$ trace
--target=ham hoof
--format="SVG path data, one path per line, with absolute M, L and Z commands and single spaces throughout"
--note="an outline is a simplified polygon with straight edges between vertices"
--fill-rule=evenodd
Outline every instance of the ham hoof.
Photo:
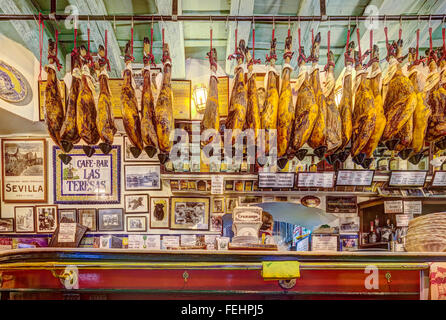
M 373 158 L 368 158 L 364 159 L 364 160 L 361 165 L 364 169 L 368 169 L 373 161 Z
M 414 165 L 416 165 L 421 161 L 424 156 L 424 154 L 423 153 L 419 153 L 415 155 L 414 155 L 407 160 Z
M 342 163 L 346 161 L 350 153 L 349 150 L 345 150 L 341 152 L 338 155 L 338 160 Z
M 134 158 L 138 158 L 142 152 L 142 150 L 136 147 L 132 146 L 130 147 L 130 151 Z
M 95 149 L 91 146 L 82 146 L 83 150 L 87 157 L 91 157 L 95 152 Z
M 388 140 L 385 142 L 385 146 L 386 146 L 388 150 L 394 150 L 396 146 L 400 141 L 399 139 L 390 139 L 392 140 Z
M 332 154 L 328 156 L 326 156 L 326 160 L 328 164 L 329 163 L 331 165 L 333 165 L 334 164 L 337 159 L 338 161 L 339 155 L 337 154 Z
M 403 150 L 398 153 L 398 155 L 401 159 L 406 160 L 410 155 L 413 151 L 412 149 L 405 149 Z
M 66 154 L 61 154 L 58 156 L 65 165 L 67 165 L 71 162 L 72 158 L 72 157 Z
M 113 146 L 107 143 L 100 143 L 99 146 L 100 150 L 105 154 L 109 154 L 110 150 L 111 152 L 112 147 Z
M 70 142 L 65 140 L 62 140 L 61 143 L 62 148 L 65 153 L 67 153 L 71 151 L 73 147 L 73 143 Z
M 288 161 L 288 159 L 286 158 L 279 158 L 277 162 L 278 165 L 280 169 L 283 169 L 286 165 Z
M 169 159 L 169 155 L 168 154 L 164 154 L 160 153 L 159 155 L 158 153 L 158 158 L 161 164 L 165 164 L 168 160 Z
M 305 157 L 308 151 L 307 149 L 301 149 L 296 152 L 296 156 L 299 161 L 302 161 Z
M 321 146 L 314 149 L 314 154 L 320 159 L 322 159 L 324 156 L 327 150 L 327 147 L 325 146 Z
M 152 158 L 156 154 L 157 150 L 155 147 L 151 146 L 147 146 L 143 148 L 145 149 L 144 150 L 149 157 Z
M 365 159 L 366 155 L 363 153 L 359 153 L 361 154 L 356 155 L 352 160 L 355 164 L 360 165 L 362 164 Z
M 267 162 L 267 158 L 265 157 L 258 157 L 257 160 L 257 162 L 260 167 L 264 167 L 265 166 Z

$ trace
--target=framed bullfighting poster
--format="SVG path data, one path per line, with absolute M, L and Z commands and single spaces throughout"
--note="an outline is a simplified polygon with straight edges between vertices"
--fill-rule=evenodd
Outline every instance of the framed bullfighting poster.
M 168 229 L 169 227 L 170 201 L 170 198 L 166 197 L 150 197 L 150 229 Z
M 81 146 L 75 146 L 68 154 L 72 159 L 69 164 L 64 164 L 58 156 L 64 152 L 58 147 L 53 147 L 53 165 L 54 197 L 54 203 L 59 204 L 120 204 L 120 184 L 121 176 L 120 172 L 121 160 L 121 147 L 115 145 L 108 154 L 104 154 L 97 146 L 94 147 L 95 153 L 90 157 L 86 156 Z
M 2 181 L 3 201 L 8 203 L 21 203 L 26 202 L 39 203 L 43 203 L 47 202 L 47 162 L 46 143 L 45 139 L 2 139 L 1 148 L 2 146 Z
M 209 230 L 210 198 L 202 197 L 190 197 L 185 198 L 181 197 L 171 197 L 171 224 L 170 229 L 185 230 L 201 230 L 205 231 Z

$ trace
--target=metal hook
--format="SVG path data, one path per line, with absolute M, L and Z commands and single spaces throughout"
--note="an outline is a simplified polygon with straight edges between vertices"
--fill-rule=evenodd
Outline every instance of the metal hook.
M 351 17 L 349 17 L 348 22 L 348 30 L 352 29 L 351 28 Z
M 131 22 L 131 27 L 134 28 L 134 22 L 133 17 L 132 15 Z
M 154 19 L 154 16 L 152 14 L 152 17 L 151 26 L 153 30 Z
M 275 18 L 273 15 L 273 29 L 275 29 Z
M 115 17 L 114 15 L 113 22 L 113 28 L 115 32 L 116 30 L 116 22 Z
M 226 31 L 228 29 L 229 17 L 229 15 L 228 15 L 226 20 L 225 27 Z
M 210 28 L 212 31 L 212 16 L 210 16 Z
M 255 19 L 253 15 L 252 20 L 252 27 L 253 25 L 252 29 L 255 30 Z
M 384 27 L 388 26 L 386 24 L 386 15 L 384 15 Z
M 419 28 L 420 22 L 420 16 L 418 16 L 417 28 Z
M 328 29 L 330 30 L 331 29 L 330 16 L 328 16 Z
M 90 29 L 90 22 L 89 17 L 90 17 L 88 14 L 87 19 L 87 29 Z
M 402 28 L 402 16 L 400 15 L 399 23 L 400 27 L 401 30 Z
M 288 29 L 290 29 L 290 15 L 288 18 Z
M 430 29 L 431 27 L 431 15 L 429 15 L 429 20 L 428 25 Z
M 298 16 L 298 26 L 299 30 L 301 27 L 301 18 L 302 17 Z

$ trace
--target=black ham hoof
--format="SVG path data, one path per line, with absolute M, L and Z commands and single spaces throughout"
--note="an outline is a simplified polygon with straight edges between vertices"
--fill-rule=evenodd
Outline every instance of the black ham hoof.
M 234 158 L 236 154 L 236 148 L 234 147 L 232 147 L 232 157 Z
M 407 160 L 414 165 L 416 165 L 424 158 L 424 154 L 423 153 L 419 153 L 417 154 L 412 156 Z
M 325 157 L 325 161 L 326 160 L 328 164 L 333 165 L 336 161 L 337 159 L 338 161 L 338 154 L 332 154 L 330 155 Z
M 315 149 L 314 150 L 314 154 L 320 159 L 322 159 L 324 156 L 327 150 L 327 147 L 326 146 L 322 146 L 320 147 L 319 147 Z
M 338 160 L 342 163 L 346 161 L 350 153 L 350 151 L 349 150 L 345 150 L 341 152 L 340 152 L 338 156 Z
M 267 157 L 263 156 L 257 158 L 257 162 L 260 167 L 264 167 L 266 165 L 267 161 Z
M 443 138 L 440 140 L 436 142 L 435 141 L 435 145 L 438 149 L 442 150 L 446 149 L 446 137 L 444 138 Z
M 280 169 L 283 169 L 286 165 L 288 161 L 288 159 L 286 158 L 282 158 L 284 157 L 280 158 L 277 161 L 277 163 Z
M 378 148 L 385 148 L 386 146 L 381 140 L 378 144 Z
M 373 161 L 373 158 L 368 158 L 364 159 L 364 160 L 361 165 L 364 169 L 369 169 L 370 166 Z
M 112 145 L 111 145 L 107 143 L 100 143 L 99 146 L 100 150 L 105 154 L 109 154 L 109 153 L 112 149 Z
M 414 149 L 405 149 L 403 150 L 398 153 L 398 155 L 401 159 L 405 160 L 409 157 L 413 150 Z
M 164 154 L 160 153 L 159 155 L 158 153 L 158 158 L 160 162 L 160 163 L 164 165 L 169 159 L 169 155 L 168 154 Z
M 299 161 L 302 161 L 305 157 L 308 152 L 308 150 L 306 149 L 301 149 L 296 152 L 296 156 Z
M 66 154 L 61 154 L 58 156 L 65 165 L 67 165 L 71 162 L 72 158 L 72 157 Z
M 352 160 L 355 164 L 360 165 L 362 164 L 366 157 L 367 156 L 363 153 L 361 153 L 357 155 L 352 158 Z
M 154 146 L 146 146 L 144 149 L 144 150 L 149 157 L 152 158 L 156 154 L 157 150 Z
M 73 147 L 73 144 L 71 142 L 64 140 L 62 140 L 61 143 L 62 148 L 65 153 L 67 153 L 71 151 Z
M 142 152 L 143 151 L 138 148 L 134 146 L 131 146 L 130 149 L 130 151 L 134 158 L 138 158 Z
M 399 139 L 390 139 L 392 140 L 388 140 L 385 142 L 385 146 L 386 146 L 388 150 L 394 150 L 397 145 L 400 141 Z
M 95 152 L 95 149 L 91 146 L 82 146 L 83 150 L 87 157 L 91 157 Z

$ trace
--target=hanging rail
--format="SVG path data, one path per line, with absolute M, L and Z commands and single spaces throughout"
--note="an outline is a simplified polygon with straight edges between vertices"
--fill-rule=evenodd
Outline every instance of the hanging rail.
M 433 14 L 435 15 L 390 15 L 368 16 L 348 16 L 344 15 L 334 16 L 285 16 L 281 15 L 277 16 L 270 15 L 264 16 L 260 15 L 250 16 L 204 15 L 183 15 L 174 17 L 169 15 L 93 15 L 77 15 L 78 20 L 114 21 L 129 21 L 133 19 L 135 21 L 162 21 L 200 21 L 207 22 L 211 20 L 224 22 L 228 21 L 250 21 L 254 18 L 256 22 L 272 22 L 274 18 L 274 22 L 303 21 L 325 21 L 329 19 L 331 21 L 368 20 L 372 19 L 375 20 L 397 21 L 404 20 L 443 20 L 445 15 Z M 36 20 L 38 15 L 22 14 L 0 14 L 0 20 Z M 62 14 L 57 14 L 53 17 L 57 20 L 62 20 L 75 17 L 72 15 Z M 55 20 L 49 15 L 42 15 L 42 20 Z

